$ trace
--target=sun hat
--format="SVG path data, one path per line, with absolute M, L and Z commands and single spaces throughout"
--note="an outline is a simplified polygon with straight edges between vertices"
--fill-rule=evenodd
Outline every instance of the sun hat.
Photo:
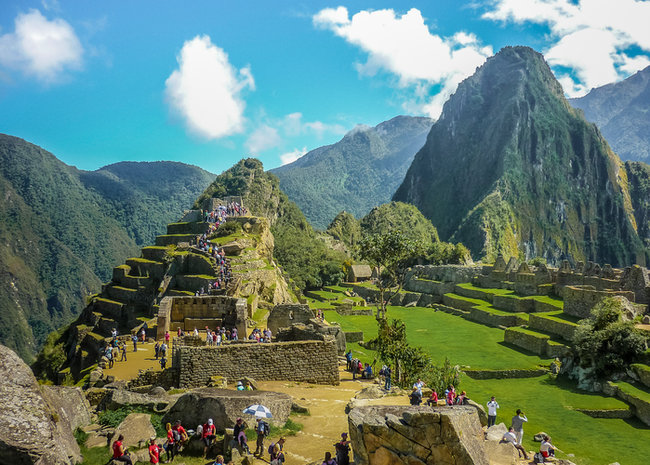
M 209 419 L 208 421 L 208 425 L 212 425 L 213 423 L 213 419 Z

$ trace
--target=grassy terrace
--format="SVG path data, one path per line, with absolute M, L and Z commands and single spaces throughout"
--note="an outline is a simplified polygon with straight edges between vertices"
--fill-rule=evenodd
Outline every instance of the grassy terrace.
M 514 293 L 514 291 L 507 289 L 483 288 L 475 286 L 470 283 L 457 284 L 457 287 L 470 291 L 481 292 L 488 294 L 502 296 L 507 296 L 511 298 L 526 300 L 532 300 L 548 304 L 556 307 L 559 309 L 563 309 L 563 301 L 560 299 L 548 296 L 519 296 Z

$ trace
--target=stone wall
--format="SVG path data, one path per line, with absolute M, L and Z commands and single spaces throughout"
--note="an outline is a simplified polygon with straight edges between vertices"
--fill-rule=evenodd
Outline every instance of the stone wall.
M 590 316 L 590 312 L 593 307 L 603 299 L 607 297 L 622 296 L 633 302 L 635 297 L 634 292 L 630 291 L 615 291 L 607 290 L 601 291 L 597 290 L 592 286 L 566 286 L 563 291 L 564 303 L 564 312 L 568 314 L 581 318 L 586 318 Z
M 228 379 L 239 379 L 246 376 L 259 380 L 281 380 L 307 382 L 322 384 L 339 384 L 337 347 L 334 339 L 328 338 L 324 341 L 307 341 L 266 343 L 232 344 L 216 347 L 180 347 L 174 350 L 172 360 L 173 368 L 178 370 L 180 388 L 189 388 L 207 385 L 212 376 L 222 376 Z
M 165 331 L 175 331 L 179 326 L 189 332 L 195 328 L 202 329 L 206 326 L 213 328 L 217 326 L 236 327 L 239 334 L 243 335 L 246 331 L 246 300 L 224 296 L 190 296 L 188 297 L 167 297 L 162 300 L 159 306 L 157 328 L 157 339 L 164 338 Z
M 276 334 L 280 328 L 289 327 L 293 324 L 301 323 L 304 324 L 309 324 L 310 320 L 315 317 L 313 310 L 311 310 L 307 304 L 281 304 L 274 307 L 270 313 L 267 320 L 267 326 L 273 334 Z

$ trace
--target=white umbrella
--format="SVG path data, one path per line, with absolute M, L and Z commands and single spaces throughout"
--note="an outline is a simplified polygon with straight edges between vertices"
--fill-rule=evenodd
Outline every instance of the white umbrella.
M 256 404 L 250 406 L 243 410 L 243 413 L 246 414 L 255 416 L 257 418 L 272 418 L 272 414 L 268 408 L 262 405 Z

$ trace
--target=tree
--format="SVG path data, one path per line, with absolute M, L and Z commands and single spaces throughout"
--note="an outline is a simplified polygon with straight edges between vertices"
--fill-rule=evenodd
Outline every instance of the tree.
M 359 256 L 381 272 L 377 284 L 380 294 L 380 301 L 377 307 L 377 320 L 386 319 L 386 307 L 392 298 L 401 291 L 408 266 L 421 254 L 421 245 L 416 241 L 407 237 L 399 229 L 391 229 L 384 233 L 364 235 L 359 242 Z
M 574 346 L 583 367 L 594 367 L 596 377 L 605 378 L 614 373 L 623 371 L 628 368 L 630 364 L 640 359 L 647 346 L 646 338 L 635 328 L 633 322 L 622 320 L 623 305 L 620 300 L 613 298 L 605 298 L 592 309 L 590 318 L 581 321 L 579 326 L 574 335 Z

